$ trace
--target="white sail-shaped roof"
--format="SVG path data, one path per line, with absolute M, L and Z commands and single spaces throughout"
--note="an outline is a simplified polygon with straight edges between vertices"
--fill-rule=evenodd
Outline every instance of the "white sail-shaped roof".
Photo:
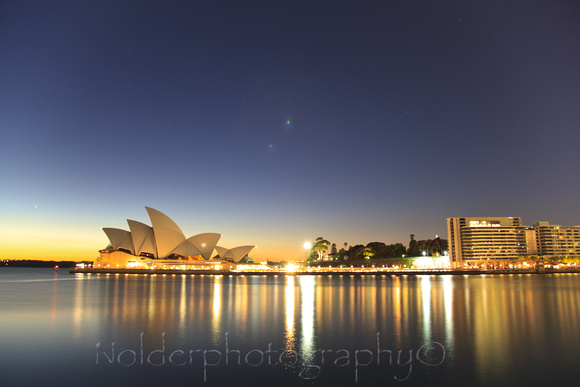
M 233 259 L 233 255 L 228 255 L 229 251 L 229 249 L 220 246 L 216 246 L 215 249 L 217 252 L 220 258 L 220 259 L 224 259 L 229 258 Z
M 173 253 L 181 255 L 185 257 L 190 256 L 202 255 L 201 251 L 198 249 L 192 244 L 187 240 L 182 242 L 179 246 L 172 250 L 171 253 Z
M 163 213 L 149 207 L 145 207 L 150 217 L 157 247 L 158 258 L 165 258 L 176 248 L 182 244 L 186 239 L 182 231 L 176 223 Z
M 130 232 L 122 229 L 114 228 L 101 228 L 106 234 L 115 250 L 122 248 L 129 250 L 134 254 L 134 249 L 132 240 Z
M 218 242 L 222 235 L 218 233 L 203 233 L 192 236 L 186 240 L 196 247 L 200 251 L 203 258 L 206 259 L 210 259 L 213 252 Z
M 157 253 L 155 239 L 152 227 L 140 222 L 128 219 L 127 221 L 131 232 L 132 237 L 133 245 L 135 249 L 134 254 L 138 256 L 142 253 L 149 253 L 154 255 L 154 257 L 157 257 Z
M 243 258 L 256 246 L 252 245 L 246 246 L 241 246 L 230 249 L 228 249 L 218 246 L 215 247 L 221 259 L 231 259 L 235 262 L 239 262 Z
M 152 226 L 136 221 L 127 219 L 130 231 L 114 228 L 103 228 L 110 241 L 114 250 L 123 249 L 128 250 L 134 255 L 139 256 L 144 253 L 152 254 L 154 258 L 165 259 L 171 254 L 177 254 L 185 257 L 192 256 L 200 256 L 207 260 L 211 258 L 215 249 L 222 259 L 230 259 L 238 262 L 247 255 L 255 246 L 241 246 L 230 249 L 216 246 L 221 237 L 220 233 L 204 233 L 195 235 L 187 239 L 177 224 L 166 215 L 159 211 L 149 207 L 145 207 L 150 217 Z
M 172 250 L 172 252 L 184 256 L 201 255 L 205 260 L 210 259 L 218 241 L 221 237 L 221 234 L 217 233 L 203 233 L 190 237 L 176 248 Z

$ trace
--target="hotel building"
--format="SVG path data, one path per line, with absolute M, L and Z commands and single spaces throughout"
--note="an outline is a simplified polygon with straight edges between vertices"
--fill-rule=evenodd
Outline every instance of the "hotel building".
M 580 256 L 580 226 L 568 226 L 552 225 L 544 221 L 534 223 L 534 228 L 522 226 L 520 217 L 454 217 L 447 219 L 447 224 L 449 244 L 449 260 L 452 268 L 479 267 L 485 267 L 490 268 L 508 264 L 515 258 L 532 256 L 553 257 Z
M 543 221 L 533 223 L 536 237 L 536 243 L 538 254 L 546 257 L 555 256 L 580 256 L 580 226 L 570 226 L 550 225 L 549 222 Z
M 447 219 L 447 224 L 449 243 L 449 257 L 452 268 L 459 268 L 475 266 L 504 264 L 518 257 L 527 255 L 526 228 L 521 226 L 521 218 L 517 217 L 456 217 Z

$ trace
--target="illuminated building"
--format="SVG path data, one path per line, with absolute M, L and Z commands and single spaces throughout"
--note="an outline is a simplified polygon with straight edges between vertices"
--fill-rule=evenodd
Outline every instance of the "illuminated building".
M 108 247 L 100 251 L 100 256 L 94 263 L 94 267 L 123 268 L 154 268 L 193 269 L 221 269 L 231 267 L 247 255 L 255 246 L 242 246 L 229 249 L 216 246 L 222 234 L 214 233 L 203 233 L 186 238 L 182 231 L 176 223 L 166 215 L 159 211 L 145 206 L 149 215 L 152 226 L 132 220 L 127 220 L 130 231 L 114 228 L 102 228 L 111 242 Z M 218 251 L 219 259 L 211 259 L 214 251 Z
M 580 226 L 570 226 L 550 225 L 549 222 L 543 221 L 533 223 L 536 236 L 537 253 L 542 256 L 580 256 Z
M 447 219 L 449 246 L 449 257 L 452 268 L 479 267 L 493 265 L 498 262 L 507 262 L 528 254 L 526 238 L 526 228 L 521 226 L 521 218 L 517 217 L 456 217 Z

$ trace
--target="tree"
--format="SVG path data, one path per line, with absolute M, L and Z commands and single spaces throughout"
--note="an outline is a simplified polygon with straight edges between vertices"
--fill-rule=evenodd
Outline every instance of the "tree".
M 330 244 L 330 242 L 321 237 L 318 237 L 315 241 L 314 246 L 313 244 L 311 252 L 312 251 L 317 254 L 318 258 L 318 260 L 322 260 L 323 254 L 323 252 L 327 250 Z
M 363 251 L 365 247 L 366 246 L 360 245 L 356 245 L 350 247 L 347 253 L 349 261 L 350 260 L 363 259 Z
M 332 243 L 330 253 L 332 255 L 336 255 L 337 253 L 337 245 L 334 243 Z
M 397 243 L 393 245 L 393 246 L 395 253 L 395 257 L 401 258 L 399 257 L 401 257 L 407 253 L 405 246 L 401 243 Z
M 394 257 L 394 250 L 390 247 L 386 245 L 382 242 L 369 242 L 366 247 L 371 249 L 372 254 L 371 257 L 374 258 L 390 258 Z
M 413 238 L 415 238 L 415 234 L 410 234 L 410 238 L 409 247 L 407 251 L 409 256 L 415 256 L 419 255 L 418 242 Z

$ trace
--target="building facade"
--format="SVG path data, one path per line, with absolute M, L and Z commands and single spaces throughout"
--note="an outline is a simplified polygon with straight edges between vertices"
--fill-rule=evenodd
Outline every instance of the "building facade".
M 534 227 L 536 238 L 537 253 L 541 256 L 551 257 L 580 256 L 580 226 L 571 226 L 551 225 L 546 221 L 534 222 Z
M 580 226 L 571 226 L 551 225 L 546 221 L 536 222 L 533 227 L 522 226 L 521 218 L 517 217 L 455 217 L 447 219 L 447 224 L 449 244 L 449 260 L 452 268 L 484 267 L 491 268 L 506 264 L 521 257 L 580 257 Z
M 519 257 L 527 255 L 526 230 L 522 225 L 520 217 L 454 217 L 447 219 L 447 224 L 449 244 L 449 260 L 452 268 L 479 267 L 493 267 L 503 264 Z

